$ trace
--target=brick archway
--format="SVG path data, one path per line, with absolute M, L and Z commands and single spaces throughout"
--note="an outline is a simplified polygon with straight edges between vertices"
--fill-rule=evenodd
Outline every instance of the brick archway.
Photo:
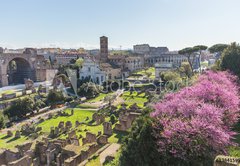
M 0 87 L 2 86 L 6 86 L 12 84 L 17 84 L 24 83 L 24 78 L 29 78 L 34 80 L 35 78 L 35 68 L 34 63 L 35 65 L 36 56 L 35 56 L 31 54 L 16 54 L 2 53 L 4 54 L 0 54 Z M 12 70 L 9 70 L 10 66 L 12 62 L 15 62 L 16 64 L 17 69 L 16 71 Z

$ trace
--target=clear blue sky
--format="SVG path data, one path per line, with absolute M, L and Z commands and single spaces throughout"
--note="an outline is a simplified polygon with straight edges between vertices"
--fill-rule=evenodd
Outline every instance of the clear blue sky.
M 51 46 L 55 46 L 77 48 L 75 47 L 97 48 L 99 44 L 99 37 L 105 35 L 109 37 L 109 41 L 110 47 L 120 48 L 120 44 L 124 48 L 131 48 L 135 44 L 148 43 L 153 46 L 167 46 L 172 50 L 180 49 L 184 47 L 200 44 L 211 45 L 217 43 L 229 43 L 235 41 L 240 42 L 240 0 L 2 0 L 0 11 L 0 46 L 14 48 L 31 46 L 36 47 Z

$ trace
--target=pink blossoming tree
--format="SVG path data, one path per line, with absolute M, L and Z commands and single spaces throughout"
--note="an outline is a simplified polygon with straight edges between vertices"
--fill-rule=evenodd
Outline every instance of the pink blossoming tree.
M 159 122 L 153 125 L 156 128 L 161 128 L 162 133 L 156 133 L 154 134 L 156 138 L 158 146 L 158 150 L 161 155 L 166 157 L 173 158 L 183 161 L 196 161 L 214 158 L 216 154 L 226 154 L 226 149 L 232 144 L 232 139 L 235 133 L 230 130 L 238 120 L 239 114 L 239 99 L 237 83 L 237 78 L 227 72 L 217 72 L 209 71 L 200 76 L 197 82 L 193 86 L 185 88 L 178 92 L 169 94 L 159 103 L 155 105 L 155 111 L 150 115 Z

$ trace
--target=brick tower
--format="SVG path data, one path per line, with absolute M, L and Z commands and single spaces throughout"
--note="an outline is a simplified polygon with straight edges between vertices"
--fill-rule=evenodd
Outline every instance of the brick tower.
M 100 37 L 100 61 L 103 62 L 107 62 L 108 58 L 108 38 L 104 36 Z

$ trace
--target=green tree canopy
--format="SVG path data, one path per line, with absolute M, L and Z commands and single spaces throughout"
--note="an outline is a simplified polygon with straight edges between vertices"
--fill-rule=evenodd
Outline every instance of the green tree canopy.
M 34 103 L 35 103 L 33 99 L 34 98 L 28 97 L 23 98 L 25 99 L 19 99 L 15 101 L 12 105 L 4 110 L 4 115 L 8 116 L 10 120 L 12 118 L 14 119 L 21 118 L 25 116 L 29 113 L 33 113 L 34 109 Z
M 216 53 L 223 52 L 225 48 L 226 49 L 229 45 L 225 44 L 216 44 L 214 45 L 208 49 L 210 52 L 211 53 Z
M 162 161 L 157 150 L 157 145 L 154 137 L 153 134 L 154 131 L 152 125 L 154 120 L 147 115 L 144 115 L 139 118 L 134 122 L 129 135 L 126 139 L 122 149 L 122 153 L 121 153 L 119 161 L 120 161 L 120 166 L 151 166 L 160 165 L 161 161 Z
M 223 51 L 220 66 L 222 70 L 229 70 L 240 77 L 240 47 L 237 43 L 233 43 Z
M 48 95 L 47 98 L 48 103 L 52 106 L 53 106 L 57 104 L 63 103 L 65 99 L 61 91 L 53 90 L 51 90 Z
M 192 75 L 192 73 L 191 68 L 188 62 L 182 62 L 180 68 L 178 69 L 180 73 L 183 77 L 188 77 L 189 79 Z
M 99 95 L 99 94 L 102 89 L 102 87 L 98 85 L 91 82 L 87 82 L 89 83 L 83 83 L 80 87 L 78 91 L 78 95 L 81 96 L 83 96 L 87 98 L 93 98 Z
M 178 54 L 185 55 L 187 57 L 189 65 L 190 65 L 192 73 L 193 73 L 193 64 L 192 60 L 193 61 L 191 57 L 194 56 L 193 53 L 198 52 L 202 53 L 200 52 L 204 50 L 205 50 L 209 47 L 202 45 L 198 45 L 193 47 L 188 47 L 183 49 L 177 52 L 180 53 Z

